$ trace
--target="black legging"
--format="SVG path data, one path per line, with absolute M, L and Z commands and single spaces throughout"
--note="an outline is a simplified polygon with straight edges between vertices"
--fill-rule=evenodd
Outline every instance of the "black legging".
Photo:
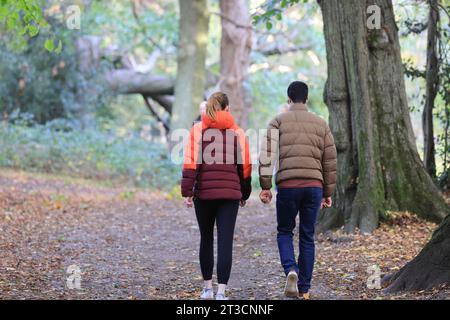
M 200 262 L 201 270 L 204 280 L 211 280 L 213 271 L 214 261 L 214 224 L 217 223 L 217 246 L 218 250 L 217 275 L 219 284 L 227 284 L 230 276 L 232 261 L 232 253 L 234 229 L 239 206 L 239 200 L 208 200 L 194 199 L 196 215 L 201 235 L 200 248 Z

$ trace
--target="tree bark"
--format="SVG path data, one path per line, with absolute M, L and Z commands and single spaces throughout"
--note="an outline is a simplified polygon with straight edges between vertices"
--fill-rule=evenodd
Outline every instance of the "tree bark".
M 385 291 L 389 293 L 401 291 L 416 290 L 427 290 L 442 284 L 450 284 L 450 215 L 448 215 L 434 233 L 431 240 L 413 260 L 408 263 L 394 275 L 389 277 L 386 281 L 390 284 Z
M 247 125 L 250 108 L 244 87 L 244 83 L 250 63 L 250 54 L 252 46 L 252 28 L 246 0 L 220 0 L 222 32 L 221 45 L 221 78 L 219 84 L 220 90 L 228 95 L 230 102 L 230 106 L 237 122 L 243 127 Z
M 435 98 L 437 94 L 439 82 L 437 48 L 437 41 L 438 33 L 437 29 L 439 20 L 439 15 L 438 0 L 429 0 L 429 11 L 427 35 L 427 52 L 426 75 L 426 84 L 425 103 L 422 115 L 422 124 L 424 139 L 424 152 L 423 161 L 426 169 L 432 178 L 436 176 L 435 149 L 433 123 L 433 111 Z
M 357 227 L 364 233 L 372 232 L 388 210 L 407 210 L 434 221 L 441 221 L 450 210 L 427 172 L 418 154 L 407 104 L 397 27 L 395 21 L 391 0 L 349 0 L 343 1 L 333 0 L 321 1 L 320 3 L 323 16 L 328 68 L 328 78 L 324 92 L 325 100 L 330 112 L 330 126 L 335 137 L 338 154 L 338 186 L 335 197 L 336 207 L 332 210 L 324 210 L 319 216 L 317 230 L 321 232 L 334 227 L 344 225 L 347 232 L 353 232 Z M 368 5 L 376 5 L 380 8 L 381 18 L 381 28 L 370 30 L 366 24 L 367 18 L 366 11 Z
M 175 101 L 173 107 L 170 128 L 172 130 L 180 128 L 190 128 L 194 119 L 198 116 L 199 110 L 199 105 L 203 99 L 206 81 L 206 70 L 205 65 L 207 46 L 209 16 L 206 0 L 193 0 L 191 1 L 179 0 L 180 13 L 179 32 L 178 54 L 177 61 L 177 74 L 175 88 Z

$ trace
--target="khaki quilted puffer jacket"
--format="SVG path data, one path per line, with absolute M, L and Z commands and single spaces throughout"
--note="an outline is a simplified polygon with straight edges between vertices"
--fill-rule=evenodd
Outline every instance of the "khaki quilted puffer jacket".
M 259 168 L 260 184 L 262 189 L 270 189 L 272 185 L 272 177 L 275 164 L 278 161 L 278 169 L 276 175 L 276 184 L 289 179 L 313 179 L 320 180 L 323 185 L 323 196 L 328 197 L 333 194 L 336 182 L 336 171 L 337 155 L 333 137 L 328 125 L 323 119 L 313 113 L 309 112 L 305 104 L 296 103 L 291 105 L 288 111 L 278 115 L 269 124 L 265 138 L 262 144 L 259 159 Z

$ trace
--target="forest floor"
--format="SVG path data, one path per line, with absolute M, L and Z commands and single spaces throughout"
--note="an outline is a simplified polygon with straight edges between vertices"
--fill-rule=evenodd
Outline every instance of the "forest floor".
M 87 181 L 54 176 L 32 174 L 0 169 L 0 299 L 197 299 L 202 285 L 198 261 L 199 235 L 194 213 L 170 194 L 118 187 L 104 186 Z M 405 212 L 394 216 L 389 224 L 384 224 L 372 235 L 347 235 L 339 231 L 317 236 L 316 263 L 311 293 L 313 299 L 450 299 L 450 288 L 444 287 L 433 290 L 386 296 L 381 290 L 367 288 L 368 267 L 378 264 L 383 274 L 397 270 L 416 255 L 429 238 L 436 225 L 419 220 Z M 276 241 L 276 223 L 274 205 L 263 205 L 253 197 L 239 213 L 236 230 L 233 263 L 229 294 L 232 299 L 283 299 L 284 276 L 279 263 Z M 81 271 L 81 289 L 67 288 L 67 267 L 77 265 Z

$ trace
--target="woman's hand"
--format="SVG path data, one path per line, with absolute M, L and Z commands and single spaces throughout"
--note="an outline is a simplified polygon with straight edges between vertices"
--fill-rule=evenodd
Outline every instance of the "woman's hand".
M 193 197 L 184 197 L 184 202 L 187 207 L 188 208 L 193 207 Z
M 240 202 L 240 206 L 243 207 L 246 205 L 246 200 L 242 200 L 241 198 Z

